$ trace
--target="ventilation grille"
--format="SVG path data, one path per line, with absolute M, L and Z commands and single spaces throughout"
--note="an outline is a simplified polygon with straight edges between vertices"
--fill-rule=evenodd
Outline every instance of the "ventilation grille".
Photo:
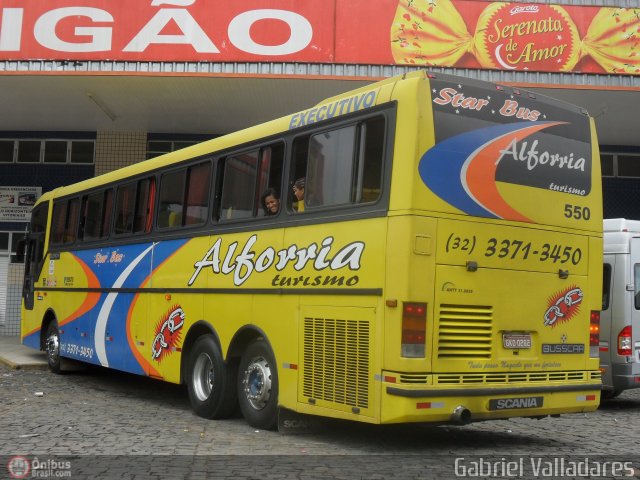
M 305 318 L 304 322 L 303 383 L 303 396 L 358 408 L 368 408 L 369 376 L 369 359 L 370 329 L 369 322 L 357 320 L 340 320 L 316 318 Z
M 399 376 L 399 383 L 406 384 L 427 384 L 429 380 L 429 374 L 418 374 L 400 373 Z
M 490 358 L 492 353 L 492 331 L 493 311 L 492 307 L 484 306 L 450 305 L 441 304 L 439 311 L 438 358 Z
M 505 373 L 501 374 L 497 373 L 477 374 L 443 374 L 435 376 L 435 384 L 443 385 L 462 384 L 505 384 L 526 382 L 531 383 L 562 382 L 582 382 L 586 380 L 590 380 L 599 379 L 594 377 L 594 372 L 575 371 L 543 372 L 519 373 Z

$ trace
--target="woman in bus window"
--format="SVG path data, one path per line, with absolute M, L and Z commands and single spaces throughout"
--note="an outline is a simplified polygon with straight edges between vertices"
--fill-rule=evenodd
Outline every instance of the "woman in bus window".
M 295 206 L 294 204 L 294 209 L 299 213 L 304 211 L 304 203 L 305 187 L 306 181 L 305 177 L 297 179 L 294 183 L 293 187 L 293 192 L 296 199 Z
M 279 211 L 280 207 L 280 198 L 278 192 L 272 188 L 267 188 L 263 193 L 261 197 L 261 201 L 262 207 L 264 211 L 265 216 L 272 216 L 276 215 Z

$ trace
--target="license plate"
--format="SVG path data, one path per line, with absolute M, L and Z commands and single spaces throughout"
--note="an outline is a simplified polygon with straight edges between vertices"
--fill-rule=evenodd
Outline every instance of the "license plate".
M 511 334 L 503 333 L 503 347 L 507 349 L 527 349 L 532 347 L 531 334 Z

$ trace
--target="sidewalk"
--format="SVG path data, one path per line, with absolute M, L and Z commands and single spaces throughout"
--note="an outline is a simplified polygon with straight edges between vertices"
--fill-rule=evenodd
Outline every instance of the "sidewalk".
M 0 336 L 0 364 L 13 369 L 48 369 L 45 353 L 22 345 L 18 336 Z

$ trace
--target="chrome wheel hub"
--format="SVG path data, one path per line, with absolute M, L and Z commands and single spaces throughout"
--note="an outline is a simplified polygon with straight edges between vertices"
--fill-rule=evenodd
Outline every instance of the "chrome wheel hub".
M 213 388 L 215 377 L 212 360 L 208 354 L 203 353 L 198 356 L 193 370 L 192 381 L 196 397 L 201 401 L 206 401 L 210 396 Z
M 259 357 L 252 360 L 244 372 L 243 380 L 244 392 L 247 399 L 250 404 L 254 409 L 259 410 L 263 409 L 267 404 L 271 396 L 272 382 L 272 373 L 270 367 L 265 358 Z
M 57 333 L 51 333 L 46 340 L 46 344 L 45 346 L 48 359 L 50 364 L 56 364 L 58 360 L 59 356 L 59 339 Z

